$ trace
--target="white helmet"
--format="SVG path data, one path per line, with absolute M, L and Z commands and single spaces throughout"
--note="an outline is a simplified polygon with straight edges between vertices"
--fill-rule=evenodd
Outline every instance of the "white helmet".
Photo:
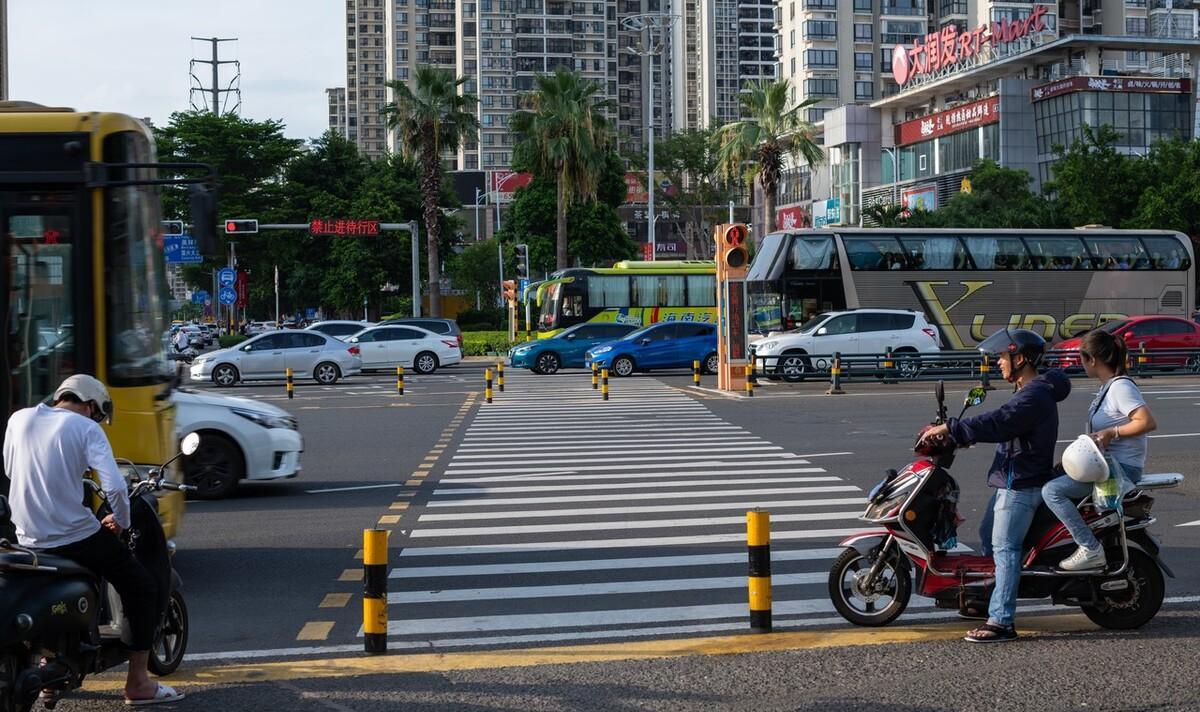
M 1067 447 L 1063 454 L 1062 461 L 1063 468 L 1073 480 L 1083 483 L 1094 483 L 1106 481 L 1109 476 L 1109 465 L 1092 436 L 1088 434 L 1081 435 Z
M 53 397 L 55 401 L 60 400 L 64 394 L 71 394 L 84 403 L 93 403 L 99 412 L 92 417 L 97 422 L 101 422 L 107 419 L 111 422 L 114 408 L 107 389 L 98 379 L 86 374 L 75 374 L 65 379 L 55 392 Z

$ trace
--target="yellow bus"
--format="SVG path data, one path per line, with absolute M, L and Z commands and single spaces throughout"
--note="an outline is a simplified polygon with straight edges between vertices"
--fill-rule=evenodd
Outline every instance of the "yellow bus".
M 174 375 L 165 356 L 168 310 L 158 185 L 196 183 L 206 179 L 158 179 L 154 148 L 151 134 L 141 122 L 122 114 L 85 112 L 18 102 L 0 102 L 0 313 L 4 319 L 0 333 L 0 412 L 5 424 L 13 411 L 49 400 L 59 381 L 73 373 L 94 374 L 109 387 L 115 407 L 113 422 L 106 426 L 116 457 L 147 465 L 162 463 L 178 448 L 169 396 Z M 164 492 L 159 511 L 169 538 L 174 536 L 183 512 L 183 494 Z M 196 186 L 193 219 L 201 231 L 217 223 L 209 189 Z M 215 236 L 204 235 L 204 249 L 211 250 Z M 179 171 L 198 167 L 175 163 Z

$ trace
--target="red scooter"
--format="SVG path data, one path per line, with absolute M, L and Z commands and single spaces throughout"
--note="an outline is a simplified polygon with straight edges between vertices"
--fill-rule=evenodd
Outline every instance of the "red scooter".
M 993 558 L 957 550 L 959 486 L 949 472 L 957 448 L 951 439 L 932 443 L 918 439 L 915 460 L 899 471 L 892 470 L 870 493 L 868 506 L 861 519 L 877 527 L 851 536 L 840 543 L 846 549 L 834 562 L 827 584 L 834 608 L 847 620 L 861 626 L 883 626 L 895 620 L 907 607 L 914 589 L 938 608 L 986 610 L 994 579 Z M 1080 607 L 1089 619 L 1107 629 L 1132 629 L 1144 625 L 1159 611 L 1165 595 L 1164 574 L 1175 576 L 1160 558 L 1158 541 L 1149 531 L 1153 501 L 1148 491 L 1178 486 L 1184 479 L 1179 473 L 1145 475 L 1123 499 L 1121 509 L 1099 509 L 1087 497 L 1079 503 L 1080 511 L 1106 549 L 1108 564 L 1104 569 L 1076 572 L 1058 570 L 1057 565 L 1077 548 L 1069 532 L 1044 504 L 1039 508 L 1025 540 L 1019 598 L 1050 599 L 1055 604 Z M 976 386 L 967 394 L 961 415 L 986 399 L 985 389 Z M 934 426 L 947 420 L 943 384 L 938 382 L 936 392 L 938 411 Z

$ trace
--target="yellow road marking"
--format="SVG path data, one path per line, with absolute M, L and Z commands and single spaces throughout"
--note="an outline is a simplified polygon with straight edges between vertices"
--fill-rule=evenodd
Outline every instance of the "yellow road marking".
M 320 603 L 318 608 L 343 608 L 347 605 L 351 598 L 351 593 L 331 593 L 326 595 Z
M 359 568 L 355 568 L 353 569 L 345 569 L 339 577 L 337 581 L 355 582 L 359 582 L 363 580 L 363 569 Z
M 363 558 L 363 549 L 359 548 L 356 552 L 354 556 L 355 560 L 362 560 Z
M 421 483 L 420 479 L 411 479 L 404 482 L 405 486 L 419 486 Z
M 297 635 L 295 640 L 302 641 L 326 641 L 335 623 L 326 621 L 310 621 L 305 624 Z
M 191 685 L 240 684 L 255 682 L 386 674 L 519 667 L 550 664 L 672 658 L 702 655 L 719 655 L 836 648 L 960 639 L 970 626 L 961 621 L 953 623 L 865 630 L 827 630 L 669 640 L 621 642 L 499 651 L 342 658 L 272 662 L 193 668 L 183 667 L 171 677 L 172 684 Z M 1022 622 L 1022 637 L 1078 631 L 1095 631 L 1096 627 L 1081 614 L 1029 617 Z M 110 675 L 101 679 L 91 678 L 84 685 L 85 689 L 98 691 L 122 689 L 124 675 Z
M 379 518 L 378 523 L 381 525 L 397 524 L 400 520 L 400 515 L 384 515 Z
M 419 470 L 426 469 L 432 469 L 433 466 L 432 463 L 423 463 L 419 465 L 418 465 L 417 469 Z
M 431 454 L 433 455 L 427 455 L 424 459 L 424 461 L 429 462 L 438 460 L 439 456 L 435 454 Z
M 404 502 L 393 502 L 389 507 L 389 509 L 394 510 L 406 510 L 408 507 L 408 503 Z

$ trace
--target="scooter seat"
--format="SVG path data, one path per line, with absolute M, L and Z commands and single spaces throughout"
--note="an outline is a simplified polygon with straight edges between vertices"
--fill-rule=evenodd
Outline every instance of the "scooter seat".
M 74 561 L 66 558 L 47 554 L 38 554 L 37 559 L 38 566 L 55 568 L 56 572 L 46 572 L 61 576 L 68 576 L 77 575 L 92 578 L 97 578 L 93 572 Z M 11 565 L 28 566 L 33 564 L 33 559 L 29 554 L 15 551 L 0 552 L 0 569 Z

